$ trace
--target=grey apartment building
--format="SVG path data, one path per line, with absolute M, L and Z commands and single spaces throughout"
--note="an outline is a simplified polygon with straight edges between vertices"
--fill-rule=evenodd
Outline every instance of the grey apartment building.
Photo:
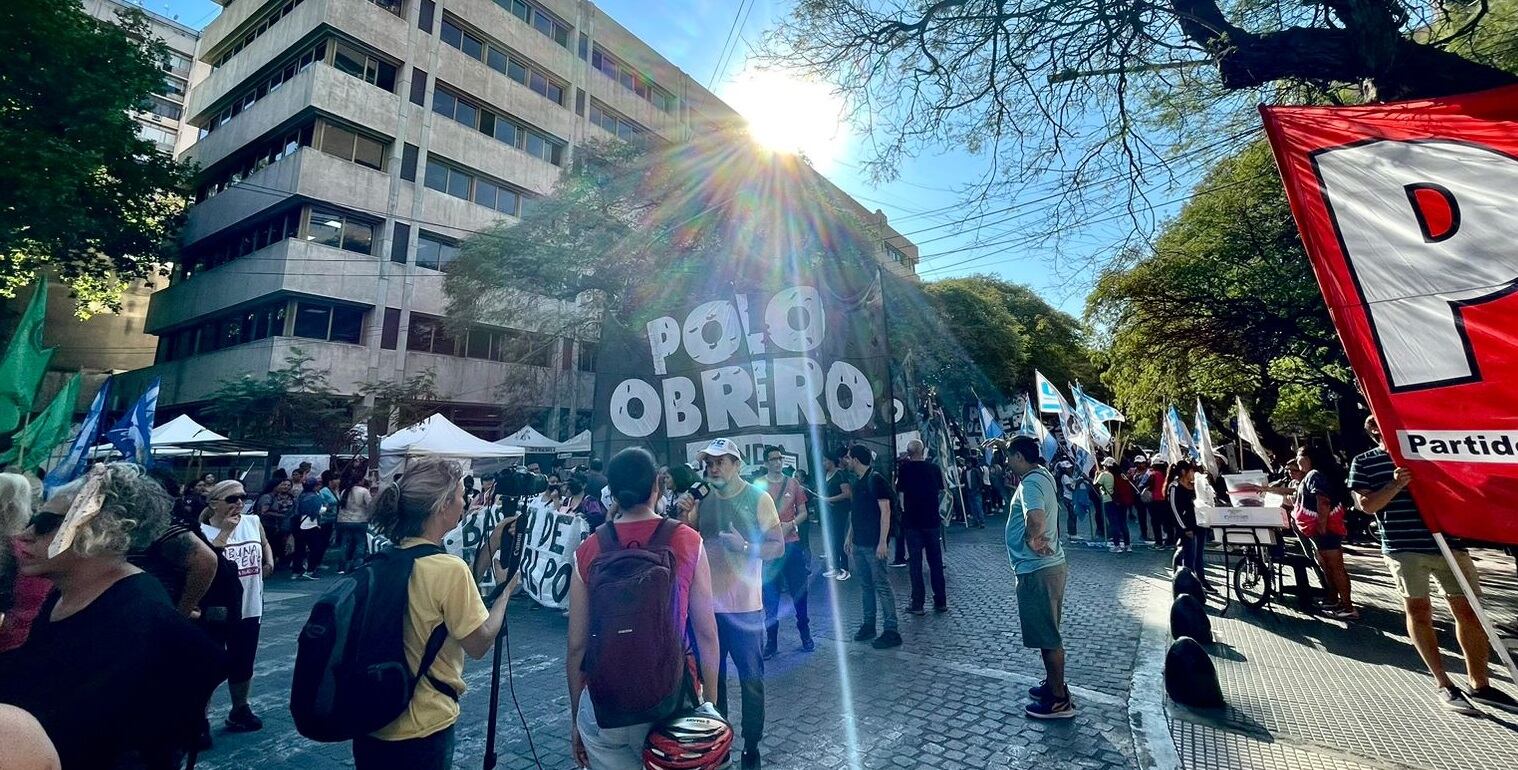
M 151 297 L 146 330 L 158 337 L 155 364 L 131 375 L 115 400 L 120 409 L 154 377 L 161 377 L 160 410 L 195 411 L 226 377 L 277 369 L 297 347 L 346 395 L 368 382 L 399 380 L 431 369 L 444 414 L 477 435 L 493 439 L 519 426 L 502 424 L 502 390 L 535 409 L 534 426 L 560 440 L 587 426 L 594 392 L 595 341 L 555 335 L 554 328 L 475 327 L 455 336 L 444 329 L 442 280 L 462 238 L 520 214 L 523 201 L 548 193 L 578 143 L 648 132 L 678 144 L 706 127 L 740 121 L 735 112 L 589 2 L 537 0 L 226 0 L 219 16 L 202 31 L 183 117 L 195 136 L 179 155 L 201 168 L 173 279 Z M 883 263 L 910 275 L 917 249 L 875 213 L 859 211 L 881 228 Z M 575 311 L 544 299 L 544 319 Z

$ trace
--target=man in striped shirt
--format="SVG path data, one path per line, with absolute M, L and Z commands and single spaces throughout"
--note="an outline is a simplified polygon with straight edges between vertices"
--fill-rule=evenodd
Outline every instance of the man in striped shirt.
M 1413 476 L 1410 470 L 1396 466 L 1386 450 L 1382 435 L 1374 417 L 1367 418 L 1364 428 L 1378 446 L 1353 459 L 1347 481 L 1361 510 L 1376 517 L 1379 524 L 1383 555 L 1402 596 L 1409 636 L 1418 652 L 1438 683 L 1441 703 L 1450 711 L 1471 715 L 1481 714 L 1471 701 L 1518 714 L 1518 701 L 1489 684 L 1487 669 L 1489 654 L 1488 640 L 1449 563 L 1444 559 L 1408 488 Z M 1438 639 L 1432 620 L 1430 577 L 1438 580 L 1456 622 L 1456 633 L 1473 689 L 1468 694 L 1454 684 L 1443 667 Z M 1469 584 L 1479 591 L 1478 575 L 1467 551 L 1452 544 L 1452 554 Z

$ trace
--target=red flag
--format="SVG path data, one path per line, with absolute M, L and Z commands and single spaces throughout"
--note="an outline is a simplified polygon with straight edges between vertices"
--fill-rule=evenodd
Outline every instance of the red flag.
M 1518 296 L 1518 284 L 1518 86 L 1461 96 L 1351 108 L 1260 108 L 1290 202 L 1335 326 L 1396 460 L 1414 472 L 1412 491 L 1431 528 L 1451 535 L 1518 544 Z

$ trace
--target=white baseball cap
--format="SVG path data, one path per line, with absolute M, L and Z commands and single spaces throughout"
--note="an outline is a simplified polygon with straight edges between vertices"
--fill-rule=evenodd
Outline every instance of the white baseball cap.
M 741 451 L 735 442 L 727 438 L 718 438 L 713 440 L 702 450 L 698 453 L 698 457 L 715 457 L 723 455 L 730 455 L 742 463 L 744 459 Z
M 1148 458 L 1143 454 L 1137 454 L 1133 459 L 1133 463 L 1148 463 Z

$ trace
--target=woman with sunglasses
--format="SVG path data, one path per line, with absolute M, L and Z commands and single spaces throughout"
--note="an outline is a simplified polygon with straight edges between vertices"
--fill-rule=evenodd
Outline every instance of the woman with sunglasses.
M 49 579 L 55 587 L 36 617 L 26 644 L 0 664 L 0 701 L 27 710 L 43 726 L 58 751 L 63 768 L 137 768 L 165 770 L 179 765 L 179 755 L 194 742 L 206 701 L 221 678 L 221 651 L 173 606 L 159 581 L 125 561 L 127 550 L 149 544 L 168 524 L 173 499 L 136 464 L 113 463 L 55 491 L 20 535 L 22 573 Z
M 224 723 L 229 732 L 249 732 L 261 729 L 262 721 L 251 709 L 248 702 L 263 610 L 264 579 L 274 569 L 274 555 L 259 516 L 243 514 L 247 494 L 239 481 L 227 480 L 212 486 L 203 516 L 202 531 L 216 549 L 237 567 L 242 589 L 241 617 L 227 617 L 224 622 L 208 622 L 205 627 L 227 652 L 227 680 L 233 707 Z

